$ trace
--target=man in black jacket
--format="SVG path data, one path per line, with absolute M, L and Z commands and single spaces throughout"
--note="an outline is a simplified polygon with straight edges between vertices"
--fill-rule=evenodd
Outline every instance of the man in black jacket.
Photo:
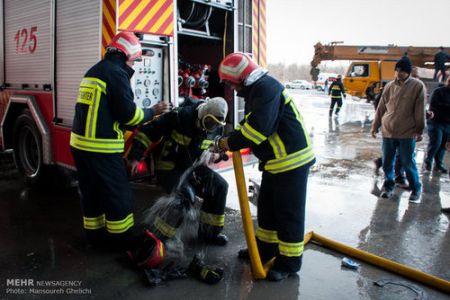
M 101 246 L 105 245 L 122 250 L 128 250 L 134 248 L 137 236 L 134 230 L 134 219 L 131 200 L 131 192 L 122 155 L 124 149 L 123 126 L 134 126 L 152 119 L 154 115 L 168 111 L 169 105 L 161 102 L 150 109 L 142 109 L 136 106 L 130 83 L 130 79 L 134 72 L 132 68 L 134 61 L 140 59 L 142 52 L 139 40 L 132 32 L 119 32 L 112 40 L 108 47 L 104 58 L 88 70 L 81 82 L 77 99 L 70 140 L 70 145 L 77 170 L 83 217 L 83 225 L 88 241 Z
M 434 169 L 439 172 L 445 174 L 449 171 L 443 165 L 445 153 L 446 152 L 445 145 L 447 141 L 447 137 L 450 133 L 450 77 L 448 77 L 443 86 L 436 89 L 432 94 L 430 102 L 429 110 L 432 116 L 427 122 L 427 126 L 429 138 L 429 144 L 428 144 L 426 157 L 424 161 L 424 167 L 426 171 L 431 171 L 433 162 L 434 161 Z
M 342 95 L 345 99 L 346 97 L 345 89 L 344 87 L 341 80 L 342 76 L 338 74 L 336 81 L 333 81 L 329 88 L 328 95 L 331 95 L 331 103 L 329 111 L 329 116 L 331 117 L 333 113 L 334 107 L 337 103 L 337 107 L 334 115 L 338 116 L 338 115 L 343 103 L 342 100 Z
M 433 79 L 437 81 L 437 75 L 440 71 L 442 76 L 441 78 L 442 82 L 445 82 L 446 74 L 445 62 L 450 59 L 450 56 L 445 52 L 443 47 L 441 46 L 439 51 L 435 54 L 434 61 L 435 67 L 435 71 Z
M 311 142 L 302 118 L 293 100 L 282 85 L 254 62 L 248 55 L 239 52 L 230 54 L 223 59 L 219 67 L 219 76 L 222 82 L 238 92 L 238 96 L 243 97 L 245 101 L 245 117 L 241 122 L 241 127 L 233 131 L 227 136 L 216 140 L 215 149 L 237 151 L 244 148 L 251 148 L 256 157 L 260 160 L 260 168 L 263 172 L 262 179 L 258 200 L 258 227 L 256 231 L 256 238 L 260 255 L 263 261 L 267 261 L 275 256 L 274 264 L 267 274 L 267 278 L 272 281 L 279 281 L 297 273 L 301 267 L 303 248 L 306 194 L 309 169 L 315 163 L 315 157 Z
M 193 100 L 189 98 L 185 99 L 186 104 L 164 115 L 141 128 L 139 133 L 134 139 L 132 148 L 128 156 L 134 174 L 139 160 L 141 160 L 146 149 L 154 143 L 161 141 L 160 150 L 155 153 L 156 163 L 156 175 L 158 182 L 163 186 L 167 193 L 176 192 L 181 192 L 181 201 L 174 206 L 168 207 L 161 216 L 157 216 L 152 225 L 152 232 L 160 239 L 164 241 L 173 237 L 176 233 L 183 220 L 185 208 L 190 205 L 188 201 L 193 201 L 191 193 L 201 197 L 203 201 L 200 214 L 199 238 L 209 243 L 219 245 L 225 245 L 229 239 L 221 232 L 224 226 L 224 212 L 228 188 L 228 184 L 222 176 L 203 164 L 196 166 L 183 182 L 179 182 L 182 176 L 209 147 L 213 142 L 215 137 L 222 133 L 228 109 L 227 102 L 223 98 L 217 97 L 205 101 Z

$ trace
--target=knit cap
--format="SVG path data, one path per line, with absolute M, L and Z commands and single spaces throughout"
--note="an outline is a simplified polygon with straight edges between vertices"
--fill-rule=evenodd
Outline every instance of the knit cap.
M 409 58 L 405 56 L 404 56 L 399 60 L 398 60 L 395 66 L 396 71 L 398 69 L 407 73 L 410 74 L 412 70 L 412 66 L 411 62 Z

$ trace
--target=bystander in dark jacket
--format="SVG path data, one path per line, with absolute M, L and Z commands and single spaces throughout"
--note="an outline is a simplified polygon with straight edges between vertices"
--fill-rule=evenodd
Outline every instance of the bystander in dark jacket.
M 444 167 L 443 162 L 445 154 L 445 145 L 447 141 L 447 138 L 450 133 L 450 77 L 448 77 L 443 86 L 436 89 L 432 94 L 430 102 L 429 110 L 431 113 L 431 117 L 427 122 L 427 126 L 429 138 L 429 143 L 427 149 L 427 154 L 424 163 L 424 167 L 426 171 L 431 171 L 433 160 L 435 164 L 434 170 L 445 174 L 449 171 Z
M 442 76 L 442 80 L 440 81 L 444 82 L 446 77 L 445 65 L 445 61 L 450 60 L 450 56 L 445 52 L 443 47 L 440 47 L 440 49 L 435 55 L 434 59 L 435 71 L 434 76 L 434 80 L 436 80 L 439 72 L 440 72 Z

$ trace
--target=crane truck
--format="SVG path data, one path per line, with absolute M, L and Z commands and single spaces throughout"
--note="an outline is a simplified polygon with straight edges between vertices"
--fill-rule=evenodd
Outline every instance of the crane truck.
M 397 60 L 404 55 L 408 56 L 414 66 L 421 68 L 434 68 L 434 56 L 440 47 L 407 47 L 391 45 L 385 46 L 371 46 L 341 45 L 340 42 L 333 42 L 325 46 L 319 42 L 314 47 L 315 51 L 311 64 L 311 76 L 319 73 L 318 65 L 323 61 L 330 60 L 347 60 L 351 61 L 347 71 L 343 79 L 343 83 L 348 94 L 361 98 L 365 97 L 369 99 L 379 92 L 380 87 L 389 81 L 394 79 L 395 65 Z M 437 83 L 430 80 L 423 79 L 429 91 L 436 87 Z

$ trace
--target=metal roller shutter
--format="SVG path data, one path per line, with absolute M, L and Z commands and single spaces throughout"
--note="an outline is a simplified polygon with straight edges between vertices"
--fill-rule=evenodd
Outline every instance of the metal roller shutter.
M 3 22 L 0 22 L 0 67 L 0 84 L 1 86 L 4 82 L 4 38 L 3 40 L 4 35 L 3 26 Z M 2 19 L 4 18 L 3 3 L 3 1 L 0 1 L 0 15 Z
M 63 0 L 57 2 L 56 13 L 56 18 L 57 24 L 56 35 L 58 46 L 56 50 L 56 107 L 57 117 L 63 125 L 72 126 L 75 103 L 80 82 L 87 70 L 101 58 L 101 26 L 102 18 L 101 9 L 102 1 L 84 0 Z
M 52 30 L 53 26 L 52 7 L 52 0 L 4 0 L 5 18 L 5 67 L 6 69 L 5 82 L 13 86 L 18 86 L 27 85 L 31 88 L 42 88 L 45 84 L 49 85 L 52 81 Z

